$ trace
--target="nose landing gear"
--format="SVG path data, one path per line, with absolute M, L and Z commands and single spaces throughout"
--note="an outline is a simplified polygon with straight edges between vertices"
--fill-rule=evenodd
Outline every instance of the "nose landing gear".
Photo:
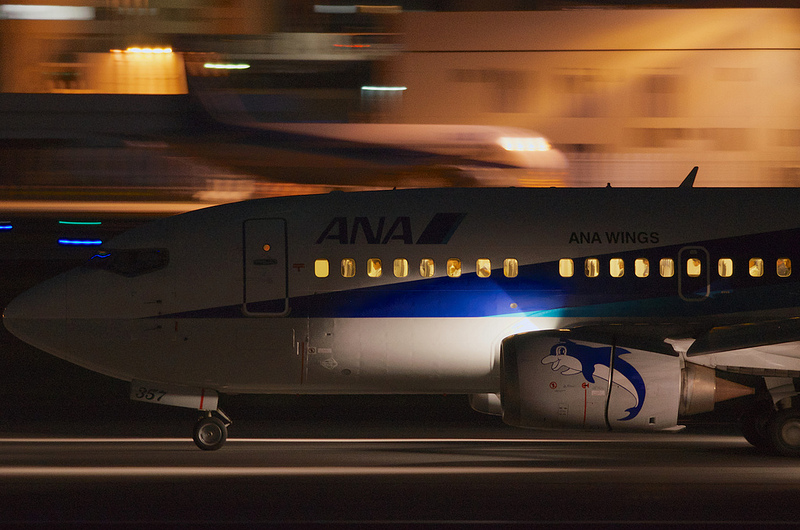
M 227 439 L 227 428 L 232 422 L 228 416 L 223 413 L 219 408 L 215 412 L 218 416 L 213 415 L 212 412 L 208 412 L 197 421 L 194 428 L 193 439 L 196 445 L 201 449 L 207 451 L 211 451 L 220 449 Z

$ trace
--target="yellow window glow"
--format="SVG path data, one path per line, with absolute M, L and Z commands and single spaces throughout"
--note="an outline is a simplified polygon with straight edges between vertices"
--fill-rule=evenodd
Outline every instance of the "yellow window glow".
M 396 258 L 393 263 L 393 272 L 395 277 L 402 278 L 408 276 L 408 261 L 403 258 Z
M 454 258 L 450 258 L 447 262 L 447 275 L 450 277 L 459 277 L 462 271 L 460 259 Z
M 781 258 L 777 260 L 777 275 L 780 277 L 789 277 L 792 271 L 791 266 L 791 260 L 788 258 Z
M 343 277 L 354 277 L 356 269 L 355 264 L 355 260 L 350 258 L 346 258 L 341 260 L 341 273 Z
M 504 260 L 504 265 L 503 267 L 505 277 L 513 278 L 518 275 L 518 260 L 513 258 L 509 258 Z
M 318 259 L 315 261 L 314 268 L 315 276 L 317 277 L 324 278 L 329 276 L 329 264 L 328 260 L 324 259 Z
M 662 277 L 666 278 L 670 278 L 674 276 L 675 268 L 674 260 L 670 258 L 662 258 L 659 263 L 659 272 Z
M 367 264 L 367 273 L 369 277 L 375 278 L 380 277 L 382 273 L 382 269 L 381 260 L 376 258 L 371 258 L 373 259 L 368 259 Z
M 731 277 L 733 273 L 733 260 L 729 258 L 721 258 L 718 262 L 718 272 L 720 277 Z
M 596 258 L 589 258 L 585 260 L 585 275 L 588 277 L 597 277 L 599 274 L 599 260 Z
M 692 277 L 699 277 L 702 272 L 702 263 L 700 259 L 694 258 L 688 258 L 686 264 L 686 270 L 687 276 Z
M 609 270 L 611 277 L 618 278 L 624 276 L 624 260 L 620 258 L 612 258 L 609 263 Z
M 429 277 L 433 277 L 435 272 L 435 267 L 434 260 L 429 258 L 423 258 L 420 263 L 420 275 L 427 278 Z
M 634 263 L 634 268 L 635 276 L 642 278 L 649 276 L 649 260 L 645 258 L 637 258 Z
M 751 258 L 749 261 L 749 273 L 751 277 L 759 277 L 763 276 L 764 270 L 764 266 L 763 259 L 759 258 Z
M 482 278 L 486 278 L 490 276 L 491 272 L 491 263 L 489 259 L 481 258 L 476 261 L 476 268 L 477 276 Z
M 574 274 L 574 263 L 572 259 L 567 258 L 559 259 L 559 272 L 560 276 L 565 277 L 572 277 Z

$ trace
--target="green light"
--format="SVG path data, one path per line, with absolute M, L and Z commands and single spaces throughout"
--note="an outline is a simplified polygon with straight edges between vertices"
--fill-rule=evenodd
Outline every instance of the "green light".
M 59 224 L 66 225 L 84 225 L 95 226 L 100 225 L 103 223 L 100 221 L 59 221 Z

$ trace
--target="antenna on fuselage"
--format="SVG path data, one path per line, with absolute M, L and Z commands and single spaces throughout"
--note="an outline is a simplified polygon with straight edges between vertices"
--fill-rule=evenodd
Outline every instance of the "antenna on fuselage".
M 699 168 L 698 166 L 695 166 L 690 172 L 680 185 L 679 188 L 692 188 Z

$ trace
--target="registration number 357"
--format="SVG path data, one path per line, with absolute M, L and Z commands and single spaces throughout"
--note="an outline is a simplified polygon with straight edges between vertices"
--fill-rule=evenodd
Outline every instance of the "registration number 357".
M 145 401 L 154 401 L 158 402 L 162 400 L 163 397 L 167 395 L 167 392 L 163 390 L 155 388 L 139 387 L 133 392 L 133 398 L 138 400 Z

